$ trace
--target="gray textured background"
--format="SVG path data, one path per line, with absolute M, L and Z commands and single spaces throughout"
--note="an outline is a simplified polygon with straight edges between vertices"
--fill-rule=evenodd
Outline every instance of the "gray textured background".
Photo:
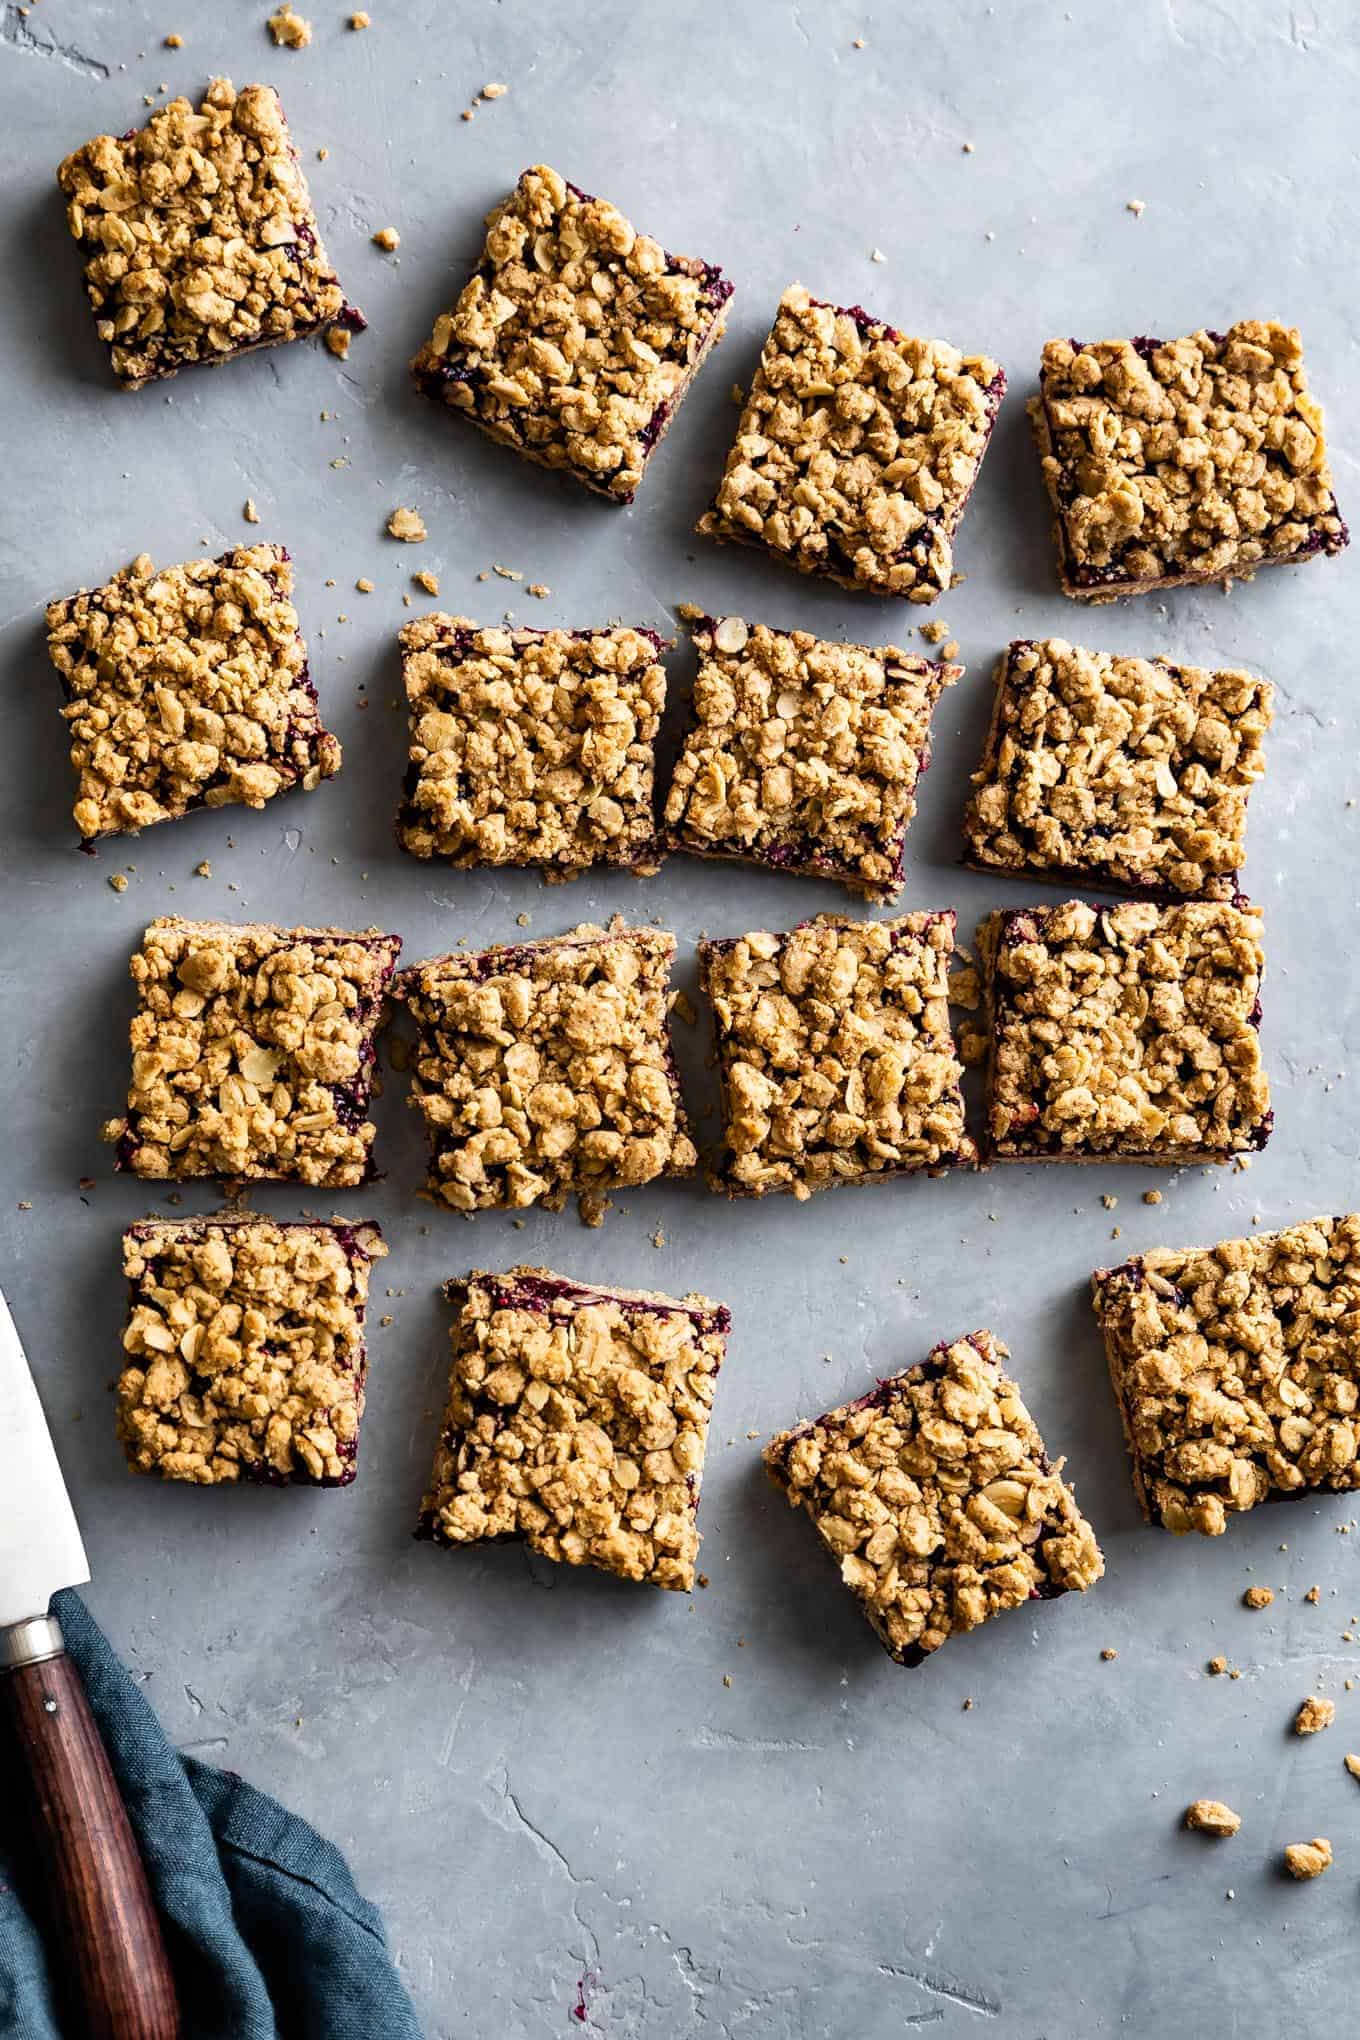
M 1360 1020 L 1354 974 L 1356 554 L 1219 591 L 1086 612 L 1059 597 L 1024 406 L 1045 337 L 1179 332 L 1256 315 L 1298 322 L 1327 413 L 1342 508 L 1360 509 L 1354 283 L 1356 33 L 1346 4 L 1131 0 L 1125 7 L 652 4 L 371 2 L 372 30 L 349 34 L 342 0 L 307 5 L 317 38 L 298 55 L 270 46 L 266 2 L 41 0 L 0 26 L 6 365 L 0 388 L 7 1067 L 0 1267 L 35 1366 L 91 1549 L 94 1606 L 178 1743 L 244 1772 L 333 1833 L 386 1911 L 396 1952 L 433 2035 L 602 2036 L 1044 2036 L 1321 2032 L 1354 2001 L 1360 1793 L 1340 1759 L 1360 1738 L 1360 1647 L 1341 1640 L 1359 1595 L 1344 1503 L 1258 1512 L 1218 1542 L 1177 1543 L 1137 1522 L 1084 1279 L 1104 1259 L 1355 1205 L 1356 1113 L 1345 1048 Z M 652 882 L 444 873 L 400 857 L 390 830 L 404 747 L 393 642 L 414 567 L 440 572 L 443 608 L 581 626 L 617 614 L 664 629 L 675 600 L 869 639 L 911 631 L 924 613 L 825 588 L 691 538 L 779 291 L 790 280 L 1004 361 L 1012 387 L 957 553 L 968 581 L 940 605 L 970 671 L 941 707 L 904 904 L 959 906 L 961 925 L 1027 891 L 957 871 L 958 822 L 1001 644 L 1018 632 L 1252 666 L 1275 679 L 1280 707 L 1252 817 L 1248 881 L 1267 914 L 1266 1044 L 1278 1132 L 1251 1173 L 1025 1169 L 731 1210 L 692 1184 L 650 1187 L 589 1233 L 569 1213 L 456 1220 L 415 1201 L 423 1143 L 395 1076 L 378 1108 L 384 1183 L 342 1201 L 387 1230 L 359 1483 L 346 1493 L 200 1492 L 130 1481 L 113 1440 L 108 1384 L 119 1363 L 118 1229 L 156 1205 L 154 1188 L 114 1177 L 96 1128 L 122 1101 L 128 953 L 145 921 L 167 911 L 396 928 L 412 961 L 449 945 L 623 912 L 675 926 L 692 988 L 692 940 L 846 905 L 832 886 L 675 860 Z M 456 1556 L 410 1542 L 446 1373 L 445 1275 L 516 1260 L 726 1299 L 735 1315 L 700 1514 L 711 1588 L 690 1602 L 500 1550 Z M 832 1404 L 982 1322 L 1002 1335 L 1052 1449 L 1064 1452 L 1109 1558 L 1097 1591 L 990 1624 L 914 1674 L 887 1662 L 806 1526 L 777 1503 L 749 1438 Z M 629 512 L 525 465 L 411 394 L 404 365 L 478 250 L 481 214 L 537 159 L 607 196 L 672 247 L 720 262 L 738 285 L 728 333 Z M 343 776 L 315 794 L 175 824 L 80 858 L 41 606 L 146 549 L 166 564 L 252 535 L 290 545 L 325 713 L 347 746 Z M 303 345 L 121 395 L 95 342 L 52 176 L 59 157 L 98 131 L 137 124 L 158 84 L 195 94 L 212 71 L 281 87 L 341 280 L 372 321 L 345 364 Z M 1328 1834 L 1338 1866 L 1315 1886 L 1280 1879 L 1283 1843 Z M 1223 1845 L 1177 1831 L 1186 1802 L 1222 1795 L 1245 1822 Z M 1319 1682 L 1339 1700 L 1338 1726 L 1308 1743 L 1287 1733 L 1296 1703 Z M 712 1100 L 702 1034 L 677 1030 L 696 1111 Z M 395 503 L 423 511 L 429 543 L 400 548 L 382 534 Z M 553 588 L 549 602 L 476 574 L 497 560 Z M 1286 1590 L 1265 1615 L 1238 1606 L 1252 1580 Z M 490 79 L 510 90 L 464 125 L 458 111 Z M 275 1215 L 302 1208 L 282 1185 L 254 1200 Z M 1216 1650 L 1243 1669 L 1237 1683 L 1204 1674 Z M 368 243 L 388 223 L 403 235 L 397 260 Z

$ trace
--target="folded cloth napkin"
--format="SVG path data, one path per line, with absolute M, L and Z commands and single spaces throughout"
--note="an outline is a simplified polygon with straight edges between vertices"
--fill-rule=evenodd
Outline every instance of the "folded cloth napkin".
M 421 2040 L 418 2020 L 389 1956 L 379 1912 L 357 1891 L 341 1853 L 303 1821 L 234 1775 L 181 1755 L 170 1745 L 150 1707 L 77 1595 L 66 1590 L 51 1603 L 103 1736 L 148 1871 L 178 1988 L 184 2040 Z M 73 2040 L 52 1985 L 53 1952 L 43 1942 L 36 1862 L 14 1768 L 0 1751 L 0 2035 L 3 2040 Z

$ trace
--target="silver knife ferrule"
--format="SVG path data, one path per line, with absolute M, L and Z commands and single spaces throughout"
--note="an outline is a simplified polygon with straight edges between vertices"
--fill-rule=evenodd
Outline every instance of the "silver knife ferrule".
M 31 1664 L 41 1663 L 63 1654 L 65 1647 L 60 1625 L 55 1618 L 44 1615 L 26 1619 L 0 1632 L 0 1674 Z

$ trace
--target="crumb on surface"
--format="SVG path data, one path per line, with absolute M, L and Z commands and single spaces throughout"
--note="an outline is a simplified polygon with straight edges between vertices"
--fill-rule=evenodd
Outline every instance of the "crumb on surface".
M 1293 1727 L 1294 1733 L 1299 1736 L 1311 1735 L 1329 1728 L 1335 1720 L 1336 1708 L 1334 1701 L 1325 1696 L 1309 1695 L 1301 1704 L 1294 1718 Z
M 372 580 L 365 576 L 358 577 L 355 584 L 356 591 L 365 593 L 374 592 L 374 584 Z
M 400 506 L 392 511 L 387 521 L 386 530 L 393 538 L 405 543 L 417 543 L 425 541 L 428 535 L 426 527 L 420 513 L 412 508 Z
M 164 37 L 164 46 L 173 49 L 183 48 L 184 39 L 178 32 L 171 32 Z
M 1317 1605 L 1322 1597 L 1319 1584 L 1313 1584 L 1302 1597 L 1304 1601 L 1312 1605 Z
M 1162 1192 L 1155 1188 L 1151 1188 L 1142 1193 L 1142 1201 L 1148 1205 L 1159 1205 L 1163 1200 Z
M 1272 1605 L 1275 1597 L 1272 1588 L 1260 1585 L 1253 1585 L 1246 1590 L 1242 1598 L 1245 1606 L 1253 1610 L 1260 1610 Z
M 1115 1660 L 1118 1656 L 1118 1651 L 1112 1647 L 1103 1647 L 1100 1653 L 1101 1661 L 1110 1662 Z
M 930 620 L 919 626 L 920 635 L 933 646 L 938 645 L 948 636 L 948 625 L 940 618 Z
M 339 360 L 347 360 L 353 336 L 349 328 L 336 325 L 327 329 L 324 338 L 324 343 L 330 353 Z
M 1347 1753 L 1344 1758 L 1344 1765 L 1349 1774 L 1356 1779 L 1360 1779 L 1360 1756 L 1353 1753 Z
M 1145 209 L 1145 201 L 1135 198 L 1126 202 L 1126 209 L 1135 216 L 1140 216 Z
M 1334 1859 L 1331 1843 L 1327 1838 L 1316 1837 L 1310 1842 L 1288 1844 L 1284 1851 L 1284 1865 L 1290 1876 L 1301 1880 L 1315 1878 L 1331 1867 Z
M 423 569 L 415 572 L 412 576 L 413 582 L 427 594 L 437 597 L 440 591 L 440 585 L 437 575 L 429 569 Z
M 284 4 L 269 18 L 267 24 L 269 32 L 276 45 L 297 50 L 308 46 L 312 40 L 313 31 L 311 22 L 296 13 L 288 1 L 284 0 Z
M 508 88 L 503 82 L 493 81 L 484 85 L 479 96 L 483 99 L 489 101 L 498 99 L 507 93 Z
M 1236 1834 L 1241 1826 L 1241 1817 L 1223 1802 L 1202 1797 L 1196 1800 L 1187 1808 L 1184 1818 L 1186 1828 L 1218 1838 L 1225 1838 Z
M 371 237 L 374 244 L 386 251 L 394 251 L 400 244 L 400 234 L 394 227 L 388 226 L 375 231 Z
M 116 872 L 110 875 L 108 882 L 111 888 L 120 893 L 127 890 L 129 882 L 128 878 L 121 872 Z
M 371 17 L 367 11 L 360 10 L 350 14 L 348 27 L 353 31 L 366 30 L 371 24 Z
M 212 878 L 212 868 L 209 860 L 203 858 L 194 868 L 195 875 L 205 879 Z
M 1208 1661 L 1206 1669 L 1211 1676 L 1219 1676 L 1227 1671 L 1227 1658 L 1221 1655 L 1216 1655 Z
M 244 504 L 242 513 L 245 521 L 252 524 L 258 524 L 260 520 L 258 508 L 252 498 L 247 498 Z

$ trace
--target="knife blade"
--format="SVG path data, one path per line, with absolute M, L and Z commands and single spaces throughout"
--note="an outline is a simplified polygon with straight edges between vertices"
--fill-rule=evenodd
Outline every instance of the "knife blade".
M 30 1369 L 7 1302 L 0 1291 L 0 1631 L 28 1618 L 46 1616 L 50 1596 L 60 1588 L 86 1583 L 90 1576 L 82 1539 Z

